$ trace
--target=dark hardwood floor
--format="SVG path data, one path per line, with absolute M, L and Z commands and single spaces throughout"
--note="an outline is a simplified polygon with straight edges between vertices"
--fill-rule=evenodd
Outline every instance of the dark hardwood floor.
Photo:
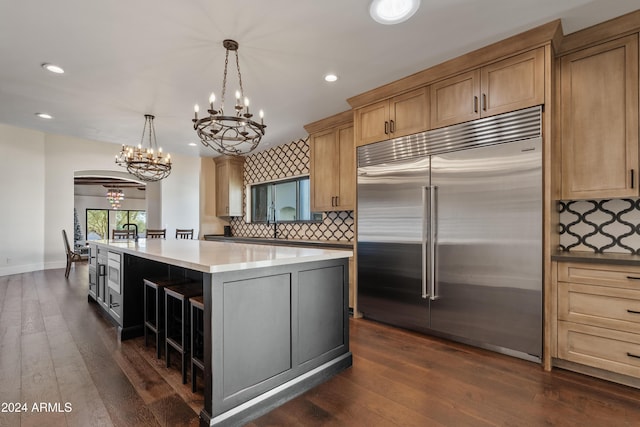
M 353 366 L 334 378 L 252 422 L 249 426 L 539 426 L 623 426 L 640 425 L 640 390 L 619 385 L 561 370 L 546 373 L 536 364 L 359 319 L 350 321 Z M 0 277 L 0 426 L 164 426 L 197 425 L 203 397 L 201 393 L 192 394 L 190 384 L 182 385 L 178 366 L 168 369 L 155 358 L 154 347 L 145 348 L 143 338 L 118 343 L 114 327 L 100 315 L 96 305 L 87 301 L 87 265 L 76 264 L 67 281 L 62 269 Z M 16 403 L 27 405 L 26 412 L 16 413 Z

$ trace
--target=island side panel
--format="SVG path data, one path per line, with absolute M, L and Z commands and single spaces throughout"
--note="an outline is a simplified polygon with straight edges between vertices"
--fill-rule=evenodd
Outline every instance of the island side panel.
M 351 365 L 348 335 L 348 258 L 320 261 L 213 274 L 211 293 L 211 365 L 211 412 L 207 412 L 209 400 L 206 395 L 205 413 L 212 415 L 211 425 L 245 422 L 302 393 Z
M 213 287 L 212 274 L 203 274 L 203 299 L 204 303 L 203 326 L 204 342 L 203 357 L 204 371 L 203 375 L 204 391 L 204 407 L 200 414 L 200 426 L 209 426 L 212 416 L 212 383 L 213 379 L 212 370 L 207 368 L 212 366 L 212 340 L 206 337 L 212 337 L 212 291 Z

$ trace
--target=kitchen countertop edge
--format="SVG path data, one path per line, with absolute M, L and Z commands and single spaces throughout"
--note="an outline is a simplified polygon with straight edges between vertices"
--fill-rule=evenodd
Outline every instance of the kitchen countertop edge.
M 283 250 L 275 250 L 275 245 L 263 250 L 264 245 L 244 243 L 235 250 L 235 246 L 227 242 L 218 242 L 199 240 L 178 239 L 174 240 L 154 239 L 148 242 L 144 239 L 140 239 L 139 243 L 132 240 L 98 240 L 90 243 L 102 246 L 143 258 L 207 273 L 218 273 L 291 264 L 353 257 L 353 250 L 346 248 L 336 249 L 300 247 L 281 247 Z M 207 253 L 200 254 L 198 248 L 202 248 L 202 244 L 206 245 Z M 237 255 L 227 259 L 224 254 L 233 254 L 235 251 Z M 197 253 L 188 253 L 188 249 L 195 249 Z
M 598 264 L 629 265 L 627 266 L 640 266 L 640 256 L 636 255 L 617 253 L 604 253 L 602 254 L 586 252 L 556 252 L 551 256 L 552 261 L 565 262 L 576 262 Z
M 204 239 L 208 241 L 219 241 L 240 243 L 261 244 L 285 246 L 302 246 L 328 248 L 343 249 L 353 249 L 353 242 L 333 241 L 307 240 L 297 239 L 280 239 L 257 237 L 228 236 L 216 235 L 204 235 Z

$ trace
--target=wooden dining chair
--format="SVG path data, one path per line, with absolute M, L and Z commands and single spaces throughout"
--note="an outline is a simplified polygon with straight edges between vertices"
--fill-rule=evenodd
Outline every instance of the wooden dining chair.
M 135 238 L 135 234 L 134 230 L 130 230 L 124 229 L 120 230 L 114 229 L 112 231 L 112 240 L 121 239 L 133 239 Z
M 69 278 L 70 269 L 73 262 L 82 261 L 82 257 L 80 253 L 72 251 L 67 237 L 66 231 L 63 228 L 62 232 L 63 240 L 65 248 L 66 254 L 66 261 L 65 278 Z
M 176 229 L 176 239 L 193 239 L 194 229 Z
M 149 239 L 160 238 L 165 239 L 166 237 L 166 229 L 147 229 L 146 232 L 146 238 Z

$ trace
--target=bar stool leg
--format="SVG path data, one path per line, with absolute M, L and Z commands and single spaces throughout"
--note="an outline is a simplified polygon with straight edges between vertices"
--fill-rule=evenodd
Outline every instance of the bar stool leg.
M 170 302 L 170 297 L 166 292 L 164 296 L 165 304 L 164 316 L 165 318 L 165 336 L 168 337 L 170 332 L 168 329 L 172 323 L 169 323 L 169 318 L 173 315 L 173 311 Z M 165 349 L 166 367 L 169 368 L 170 366 L 170 359 L 169 344 L 167 339 L 165 339 Z
M 161 317 L 160 312 L 161 312 L 160 308 L 162 304 L 158 302 L 160 298 L 159 293 L 164 290 L 160 288 L 156 288 L 154 291 L 155 297 L 154 299 L 155 303 L 155 314 L 154 312 L 157 332 L 156 333 L 156 355 L 157 359 L 161 359 L 161 344 L 164 340 L 164 328 L 167 326 L 165 321 L 165 327 L 160 328 L 161 322 Z
M 188 304 L 188 299 L 184 298 L 182 301 L 182 311 L 181 315 L 182 323 L 181 343 L 182 347 L 181 358 L 182 383 L 186 385 L 187 369 L 185 361 L 185 357 L 188 353 L 188 348 L 185 344 L 186 333 L 187 333 L 189 329 L 187 325 L 188 323 L 188 319 L 187 314 L 189 309 Z
M 194 318 L 196 310 L 192 304 L 190 307 L 190 323 L 191 327 L 190 340 L 190 355 L 191 353 L 190 359 L 191 371 L 192 389 L 192 393 L 196 393 L 196 379 L 195 366 L 193 361 L 193 357 L 195 353 L 195 348 L 194 339 L 195 333 L 194 329 L 196 324 L 196 319 Z

